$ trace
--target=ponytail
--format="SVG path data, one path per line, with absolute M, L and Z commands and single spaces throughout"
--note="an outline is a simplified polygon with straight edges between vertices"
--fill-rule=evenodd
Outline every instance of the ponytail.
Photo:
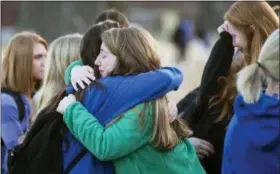
M 261 68 L 259 63 L 255 63 L 246 67 L 239 73 L 238 74 L 237 84 L 237 88 L 240 93 L 243 97 L 245 102 L 248 103 L 253 103 L 258 101 L 260 97 L 262 90 L 262 85 Z

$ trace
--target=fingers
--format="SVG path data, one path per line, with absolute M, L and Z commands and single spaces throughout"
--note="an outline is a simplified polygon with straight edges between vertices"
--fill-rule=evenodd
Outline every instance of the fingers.
M 212 154 L 215 153 L 214 146 L 210 143 L 204 140 L 199 140 L 201 141 L 201 145 L 200 143 L 202 149 L 203 149 L 208 152 Z
M 86 76 L 93 81 L 96 79 L 94 75 L 94 73 L 90 73 L 90 71 Z
M 94 81 L 96 79 L 94 75 L 94 69 L 89 66 L 79 66 L 75 67 L 71 72 L 71 81 L 73 88 L 77 91 L 79 90 L 78 86 L 82 88 L 83 89 L 85 89 L 85 82 L 88 85 L 90 85 L 91 81 L 90 80 Z
M 67 100 L 67 98 L 71 100 L 72 101 L 76 101 L 76 99 L 75 95 L 71 94 L 69 94 L 66 98 Z
M 78 80 L 77 83 L 83 90 L 85 87 L 85 86 L 82 81 L 83 80 Z
M 189 129 L 188 132 L 190 137 L 191 136 L 193 135 L 193 131 Z
M 88 85 L 90 85 L 91 81 L 86 77 L 82 78 L 82 81 L 86 83 Z
M 198 158 L 200 159 L 204 159 L 204 156 L 199 153 L 197 153 Z
M 200 159 L 204 159 L 206 157 L 210 156 L 210 153 L 207 151 L 203 149 L 196 149 L 197 155 L 198 155 Z
M 229 29 L 229 25 L 230 25 L 228 21 L 224 21 L 224 27 L 225 31 L 230 32 Z
M 194 137 L 190 137 L 192 138 L 189 138 L 190 143 L 194 146 L 199 157 L 201 159 L 206 158 L 204 157 L 209 156 L 213 154 L 214 152 L 215 154 L 214 148 L 212 144 L 206 141 L 199 138 Z
M 63 106 L 62 108 L 63 104 L 65 98 L 63 98 L 58 105 L 58 108 L 57 106 L 56 111 L 62 114 L 63 114 Z
M 77 83 L 75 82 L 73 82 L 72 85 L 75 91 L 78 91 Z
M 87 71 L 91 74 L 94 74 L 94 71 L 92 67 L 88 66 L 86 66 Z
M 62 114 L 64 114 L 64 113 L 68 106 L 76 101 L 76 97 L 72 94 L 71 94 L 67 96 L 62 99 L 58 105 L 58 108 L 57 106 L 56 111 Z

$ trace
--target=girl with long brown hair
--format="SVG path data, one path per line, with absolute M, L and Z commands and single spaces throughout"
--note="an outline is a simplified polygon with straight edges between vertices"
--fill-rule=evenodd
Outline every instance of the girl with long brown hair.
M 181 113 L 184 119 L 187 120 L 194 134 L 190 140 L 194 145 L 205 169 L 210 174 L 221 173 L 221 166 L 223 149 L 223 145 L 226 128 L 233 114 L 233 102 L 237 94 L 236 85 L 236 73 L 245 66 L 255 62 L 260 51 L 261 46 L 269 35 L 279 27 L 279 18 L 267 2 L 249 2 L 239 1 L 232 4 L 224 17 L 224 32 L 220 33 L 220 37 L 213 49 L 204 70 L 201 82 L 200 87 L 190 93 L 178 103 L 179 114 Z M 233 47 L 237 48 L 237 54 L 234 56 Z
M 1 94 L 1 109 L 2 113 L 1 126 L 1 146 L 2 158 L 1 173 L 7 174 L 7 162 L 8 150 L 13 148 L 21 142 L 25 133 L 29 128 L 29 124 L 31 113 L 31 106 L 32 94 L 42 79 L 44 74 L 44 64 L 47 51 L 47 43 L 42 37 L 35 33 L 29 32 L 22 32 L 15 35 L 9 42 L 4 54 L 2 65 Z
M 170 124 L 168 115 L 166 110 L 167 106 L 166 91 L 160 95 L 153 96 L 144 103 L 132 103 L 125 97 L 132 94 L 141 98 L 154 89 L 149 89 L 153 84 L 150 79 L 159 86 L 162 84 L 157 82 L 160 78 L 154 78 L 150 75 L 144 79 L 140 79 L 144 75 L 139 73 L 154 71 L 162 71 L 163 69 L 158 70 L 160 67 L 160 59 L 155 49 L 155 42 L 149 33 L 143 29 L 133 28 L 125 29 L 110 29 L 103 34 L 100 54 L 95 62 L 100 72 L 101 76 L 106 78 L 99 79 L 101 83 L 113 79 L 124 79 L 125 86 L 115 82 L 106 85 L 104 84 L 105 89 L 109 94 L 108 96 L 119 96 L 115 102 L 110 101 L 107 96 L 104 100 L 96 91 L 84 100 L 97 100 L 100 102 L 88 103 L 84 102 L 85 108 L 80 102 L 76 102 L 75 96 L 70 95 L 62 100 L 57 109 L 59 112 L 64 113 L 64 120 L 67 126 L 76 138 L 80 141 L 99 159 L 104 161 L 113 160 L 115 169 L 115 173 L 165 173 L 194 173 L 196 174 L 205 173 L 200 164 L 193 148 L 187 140 L 188 134 L 188 128 L 182 120 L 178 118 Z M 133 107 L 129 110 L 120 110 L 108 123 L 104 125 L 101 120 L 97 121 L 98 114 L 103 117 L 107 115 L 109 111 L 124 104 Z M 139 84 L 151 82 L 147 89 Z M 142 86 L 137 91 L 138 85 Z M 101 114 L 103 109 L 104 114 Z

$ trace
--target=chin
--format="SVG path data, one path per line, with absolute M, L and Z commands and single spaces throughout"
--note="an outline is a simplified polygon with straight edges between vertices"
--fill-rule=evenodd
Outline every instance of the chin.
M 43 77 L 39 76 L 36 76 L 35 79 L 36 80 L 41 81 L 39 80 L 43 80 Z

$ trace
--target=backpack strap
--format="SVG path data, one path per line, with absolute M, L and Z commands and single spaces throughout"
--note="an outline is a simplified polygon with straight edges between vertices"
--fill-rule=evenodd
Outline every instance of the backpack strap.
M 64 171 L 63 174 L 68 174 L 72 169 L 85 155 L 88 151 L 86 148 L 83 148 L 79 154 L 74 158 Z
M 17 105 L 19 115 L 18 115 L 20 122 L 22 122 L 24 118 L 25 110 L 24 103 L 21 98 L 20 93 L 16 92 L 13 91 L 7 88 L 1 88 L 1 92 L 4 93 L 6 93 L 12 96 L 14 99 Z
M 20 121 L 21 122 L 22 122 L 24 118 L 25 110 L 24 103 L 21 98 L 20 93 L 16 92 L 13 91 L 7 88 L 1 88 L 1 92 L 4 93 L 11 95 L 14 99 L 17 105 L 18 111 L 18 117 Z M 1 136 L 1 145 L 4 146 L 4 142 Z

